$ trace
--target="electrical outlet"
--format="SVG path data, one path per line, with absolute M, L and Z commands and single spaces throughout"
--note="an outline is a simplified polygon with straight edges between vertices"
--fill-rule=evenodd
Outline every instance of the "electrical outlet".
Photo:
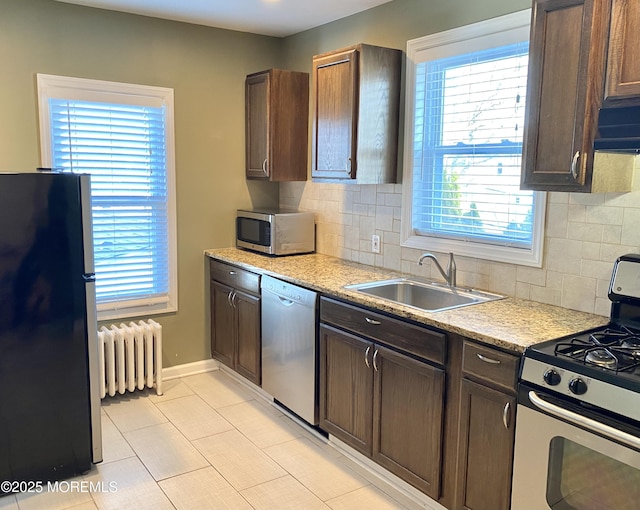
M 375 235 L 372 235 L 371 244 L 371 251 L 374 253 L 380 253 L 380 237 L 381 236 L 373 234 Z

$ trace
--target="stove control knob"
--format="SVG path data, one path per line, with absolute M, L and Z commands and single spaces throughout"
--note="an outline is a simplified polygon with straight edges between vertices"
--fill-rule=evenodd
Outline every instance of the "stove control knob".
M 571 392 L 577 395 L 581 395 L 587 392 L 588 387 L 586 383 L 582 379 L 578 377 L 571 380 L 569 384 L 569 388 Z
M 543 374 L 543 378 L 546 383 L 551 386 L 557 386 L 561 381 L 561 377 L 559 373 L 555 370 L 553 369 L 549 369 Z

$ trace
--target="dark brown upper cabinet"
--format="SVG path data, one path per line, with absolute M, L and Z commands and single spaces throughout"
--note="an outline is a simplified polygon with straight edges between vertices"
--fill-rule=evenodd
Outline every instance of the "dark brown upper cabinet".
M 534 0 L 533 4 L 526 117 L 521 180 L 521 188 L 544 191 L 589 192 L 625 192 L 631 189 L 634 163 L 631 155 L 594 152 L 593 144 L 598 132 L 598 116 L 601 106 L 620 106 L 626 104 L 640 104 L 640 63 L 631 56 L 640 52 L 640 4 L 624 0 Z
M 610 8 L 610 2 L 599 0 L 534 0 L 533 4 L 522 174 L 521 185 L 522 189 L 591 192 L 594 157 L 593 143 L 597 130 L 597 117 L 603 96 Z
M 394 49 L 358 44 L 358 45 L 313 57 L 313 98 L 312 178 L 319 181 L 338 182 L 356 182 L 362 184 L 396 183 L 400 86 L 402 51 Z
M 278 69 L 271 69 L 247 76 L 245 83 L 246 110 L 246 179 L 277 181 L 303 181 L 307 179 L 308 143 L 309 74 Z
M 609 43 L 605 95 L 605 104 L 612 106 L 619 104 L 640 104 L 640 49 L 640 3 L 636 0 L 613 0 L 609 38 Z

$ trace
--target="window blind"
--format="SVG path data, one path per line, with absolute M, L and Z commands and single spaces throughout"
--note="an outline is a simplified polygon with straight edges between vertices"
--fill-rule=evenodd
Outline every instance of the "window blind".
M 167 174 L 166 169 L 165 106 L 156 107 L 49 98 L 52 163 L 56 169 L 91 174 L 91 184 L 97 304 L 124 302 L 117 307 L 149 305 L 168 301 L 170 284 Z
M 412 226 L 415 232 L 424 235 L 527 248 L 531 247 L 533 232 L 534 192 L 519 190 L 528 59 L 528 41 L 419 63 L 416 68 L 415 122 L 414 126 Z

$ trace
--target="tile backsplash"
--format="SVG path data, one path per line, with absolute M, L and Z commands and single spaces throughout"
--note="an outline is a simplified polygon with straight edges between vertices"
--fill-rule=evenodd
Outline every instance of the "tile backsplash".
M 636 157 L 633 191 L 626 193 L 548 193 L 543 267 L 537 268 L 457 256 L 458 284 L 577 310 L 608 316 L 610 303 L 607 294 L 613 263 L 620 254 L 640 252 L 640 157 Z M 416 262 L 423 251 L 400 246 L 402 184 L 367 185 L 306 182 L 280 183 L 280 205 L 316 212 L 318 252 L 362 263 L 442 280 L 434 264 L 426 263 L 421 267 Z M 371 253 L 371 237 L 374 233 L 381 237 L 381 253 Z M 436 253 L 442 265 L 446 265 L 447 255 Z

